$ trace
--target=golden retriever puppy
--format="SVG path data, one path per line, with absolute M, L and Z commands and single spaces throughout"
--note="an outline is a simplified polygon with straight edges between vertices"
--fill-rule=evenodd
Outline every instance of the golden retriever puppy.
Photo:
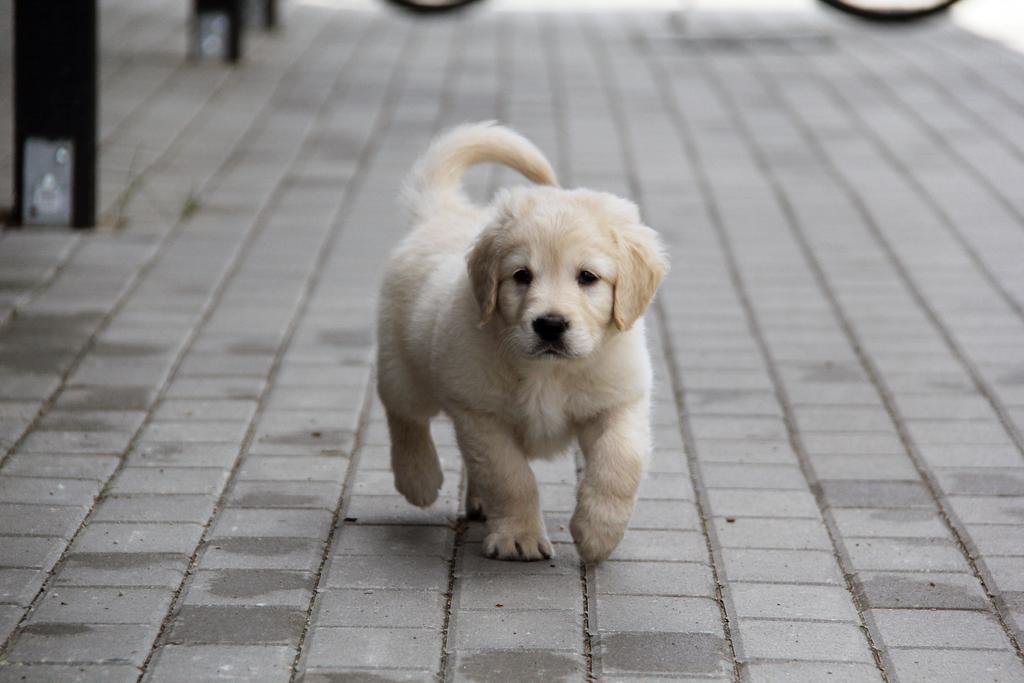
M 560 189 L 549 163 L 533 144 L 507 128 L 487 123 L 458 127 L 437 139 L 413 169 L 406 191 L 415 226 L 394 252 L 384 278 L 379 314 L 378 389 L 388 420 L 395 487 L 411 504 L 426 507 L 434 502 L 444 479 L 428 424 L 441 411 L 452 419 L 467 472 L 467 511 L 486 515 L 485 554 L 504 560 L 536 560 L 553 556 L 540 511 L 538 490 L 529 460 L 557 456 L 577 440 L 586 463 L 570 528 L 581 558 L 591 563 L 607 558 L 621 540 L 631 516 L 650 446 L 649 401 L 652 373 L 642 318 L 668 267 L 657 234 L 641 222 L 636 205 L 615 195 L 582 189 Z M 486 161 L 506 164 L 538 185 L 500 191 L 488 207 L 472 205 L 461 190 L 460 178 L 469 166 Z

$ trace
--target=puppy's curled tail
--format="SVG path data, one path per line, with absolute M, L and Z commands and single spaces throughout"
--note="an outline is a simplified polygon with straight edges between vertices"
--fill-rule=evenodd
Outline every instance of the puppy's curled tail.
M 405 203 L 416 218 L 429 211 L 434 202 L 454 201 L 465 205 L 469 201 L 462 190 L 462 177 L 469 167 L 482 163 L 499 163 L 510 167 L 537 184 L 558 186 L 555 172 L 541 151 L 529 140 L 508 128 L 489 121 L 457 126 L 438 137 L 414 166 L 404 188 Z

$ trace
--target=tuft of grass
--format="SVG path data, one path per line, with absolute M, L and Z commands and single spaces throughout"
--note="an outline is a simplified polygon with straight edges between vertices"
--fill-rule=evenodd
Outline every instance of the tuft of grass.
M 190 187 L 179 213 L 179 221 L 185 221 L 195 213 L 201 207 L 201 203 L 199 197 L 194 188 Z

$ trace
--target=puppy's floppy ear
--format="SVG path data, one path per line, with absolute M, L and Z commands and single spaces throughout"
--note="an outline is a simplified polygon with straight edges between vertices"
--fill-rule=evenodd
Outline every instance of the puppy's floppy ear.
M 480 327 L 484 326 L 490 321 L 497 306 L 497 298 L 499 278 L 499 261 L 497 251 L 497 242 L 498 232 L 501 228 L 500 223 L 489 227 L 480 234 L 467 256 L 467 267 L 471 285 L 480 309 Z
M 656 232 L 643 224 L 637 223 L 620 229 L 620 252 L 617 281 L 614 286 L 613 321 L 620 330 L 628 330 L 641 317 L 652 300 L 668 269 L 667 261 L 659 238 Z

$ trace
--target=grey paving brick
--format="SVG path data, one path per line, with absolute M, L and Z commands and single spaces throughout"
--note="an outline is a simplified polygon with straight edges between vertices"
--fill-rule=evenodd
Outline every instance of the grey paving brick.
M 0 567 L 40 568 L 46 570 L 52 567 L 63 551 L 67 544 L 67 540 L 59 537 L 34 537 L 0 536 Z
M 436 670 L 440 661 L 440 633 L 433 629 L 404 628 L 400 629 L 379 628 L 316 627 L 310 634 L 306 664 L 309 668 L 354 667 L 380 668 L 384 667 L 423 668 Z
M 806 519 L 782 519 L 728 518 L 722 517 L 712 521 L 723 548 L 768 548 L 798 550 L 832 550 L 831 545 L 823 524 L 820 520 Z
M 504 608 L 530 610 L 549 609 L 582 610 L 582 597 L 578 578 L 567 575 L 540 576 L 536 575 L 523 575 L 521 576 L 482 576 L 462 581 L 458 593 L 457 606 L 463 609 L 491 609 L 501 604 Z
M 944 539 L 913 538 L 897 539 L 878 539 L 856 538 L 847 540 L 845 544 L 853 565 L 858 570 L 935 571 L 957 572 L 968 570 L 966 562 L 952 542 Z
M 360 589 L 327 589 L 320 594 L 320 600 L 313 622 L 319 626 L 440 628 L 445 608 L 445 596 L 439 591 Z
M 805 491 L 782 491 L 738 489 L 711 489 L 707 494 L 712 515 L 719 517 L 794 517 L 817 519 L 820 515 L 813 496 Z
M 429 556 L 437 556 L 447 558 L 450 554 L 453 536 L 449 529 L 425 526 L 369 525 L 344 524 L 337 533 L 333 553 L 345 555 L 369 555 L 422 557 Z
M 4 473 L 9 476 L 20 477 L 80 479 L 86 479 L 105 482 L 114 471 L 119 463 L 119 458 L 111 455 L 53 455 L 33 453 L 24 453 L 11 456 L 4 467 Z
M 448 563 L 439 557 L 393 557 L 383 564 L 378 557 L 368 556 L 334 556 L 328 566 L 325 583 L 329 587 L 373 589 L 399 589 L 443 591 L 447 589 L 448 581 Z
M 126 462 L 129 467 L 214 467 L 227 469 L 232 467 L 239 454 L 240 447 L 232 443 L 222 443 L 154 442 L 145 442 L 138 445 L 128 454 Z
M 192 581 L 185 594 L 183 605 L 233 605 L 256 606 L 275 605 L 304 609 L 309 603 L 314 586 L 314 577 L 311 573 L 273 569 L 229 569 L 207 570 L 201 569 L 192 575 Z
M 947 538 L 949 533 L 936 510 L 924 508 L 874 509 L 836 509 L 831 512 L 842 536 L 859 537 L 875 536 L 886 537 L 902 537 Z
M 790 550 L 768 549 L 723 548 L 721 552 L 724 566 L 724 572 L 730 581 L 771 582 L 842 585 L 843 581 L 837 561 L 830 551 L 818 550 Z
M 1018 679 L 1024 676 L 1024 668 L 1019 659 L 1009 652 L 982 650 L 963 650 L 947 651 L 931 649 L 902 649 L 891 653 L 896 673 L 901 679 L 910 682 L 944 680 L 978 680 L 1009 681 Z
M 967 531 L 973 544 L 983 556 L 1024 556 L 1024 526 L 998 525 L 983 525 L 973 524 L 967 526 Z
M 550 651 L 578 651 L 582 638 L 582 626 L 578 615 L 567 610 L 542 611 L 538 610 L 514 611 L 497 608 L 486 610 L 460 610 L 455 618 L 453 643 L 449 645 L 454 649 L 544 649 Z
M 7 604 L 28 606 L 34 598 L 41 587 L 46 577 L 44 573 L 28 569 L 0 569 L 0 604 Z
M 0 663 L 0 681 L 7 683 L 50 683 L 55 680 L 70 683 L 130 683 L 138 680 L 140 672 L 138 668 L 129 664 L 113 665 L 100 665 L 78 664 L 69 665 L 5 663 Z
M 9 534 L 43 536 L 56 536 L 68 538 L 76 531 L 88 512 L 87 507 L 59 507 L 48 505 L 6 504 L 0 503 L 0 529 Z
M 48 590 L 33 612 L 29 623 L 42 623 L 57 622 L 71 624 L 160 624 L 171 601 L 172 591 L 160 589 L 56 587 Z
M 55 586 L 100 586 L 155 587 L 177 590 L 188 566 L 190 556 L 184 553 L 136 552 L 69 553 L 59 571 L 52 579 Z
M 233 507 L 245 507 L 268 508 L 272 507 L 293 508 L 311 508 L 333 510 L 338 506 L 342 488 L 341 482 L 282 481 L 236 481 L 229 494 L 227 504 Z
M 858 625 L 846 623 L 800 622 L 776 620 L 769 621 L 741 620 L 738 625 L 740 636 L 739 656 L 760 659 L 823 660 L 874 663 L 862 630 Z
M 668 674 L 676 676 L 692 675 L 696 677 L 727 673 L 731 669 L 726 642 L 722 636 L 711 633 L 668 633 L 645 632 L 641 633 L 603 633 L 597 642 L 601 668 L 607 674 L 630 674 L 624 680 L 639 680 L 635 674 Z
M 222 511 L 211 531 L 210 539 L 218 539 L 224 537 L 275 537 L 327 539 L 333 514 L 326 510 L 282 509 L 236 508 L 227 508 Z
M 871 615 L 885 644 L 889 647 L 914 647 L 1004 649 L 1009 648 L 1009 641 L 995 617 L 989 613 L 960 610 L 877 610 L 872 610 Z
M 28 453 L 93 453 L 102 454 L 123 452 L 127 448 L 132 436 L 131 432 L 103 431 L 34 431 L 19 446 L 19 452 Z
M 184 421 L 152 422 L 143 431 L 140 437 L 140 444 L 161 443 L 159 442 L 186 443 L 200 442 L 207 443 L 225 443 L 236 444 L 241 443 L 248 428 L 248 420 L 238 420 L 234 421 Z
M 920 478 L 910 459 L 902 454 L 876 455 L 837 455 L 832 454 L 810 458 L 819 480 L 830 480 L 834 481 L 855 480 L 862 482 L 874 480 L 888 482 L 903 480 L 914 481 Z
M 586 669 L 586 664 L 581 656 L 562 652 L 552 652 L 545 650 L 492 650 L 453 652 L 448 663 L 453 673 L 453 679 L 457 681 L 471 681 L 494 682 L 534 678 L 547 681 L 576 681 Z
M 218 537 L 204 544 L 200 562 L 203 567 L 209 569 L 287 569 L 313 571 L 320 565 L 323 543 L 323 539 L 280 537 Z
M 620 594 L 642 594 L 700 596 L 710 596 L 714 594 L 714 584 L 712 572 L 709 565 L 698 563 L 658 562 L 632 562 L 611 560 L 603 562 L 593 570 L 597 593 Z
M 182 523 L 111 523 L 91 522 L 77 537 L 71 547 L 71 552 L 88 553 L 176 553 L 190 555 L 198 543 L 204 528 L 198 524 Z
M 284 646 L 206 645 L 184 645 L 170 644 L 159 649 L 147 679 L 154 682 L 186 680 L 198 680 L 204 677 L 216 676 L 216 680 L 263 682 L 278 681 L 288 677 L 294 655 L 293 648 Z
M 167 642 L 177 644 L 264 644 L 293 645 L 297 643 L 305 621 L 305 610 L 283 606 L 185 605 L 174 615 Z
M 970 574 L 934 572 L 925 573 L 893 572 L 864 572 L 858 572 L 857 589 L 867 605 L 876 608 L 964 609 L 986 609 L 988 603 L 978 580 Z
M 159 495 L 140 494 L 125 496 L 108 496 L 103 498 L 96 507 L 90 520 L 90 524 L 105 522 L 132 522 L 143 523 L 166 522 L 202 525 L 208 521 L 213 512 L 216 500 L 212 495 L 194 494 L 165 494 Z
M 147 656 L 158 632 L 158 625 L 114 625 L 35 621 L 26 625 L 12 643 L 6 656 L 9 662 L 70 663 L 128 663 L 139 667 Z
M 69 410 L 57 409 L 47 412 L 37 425 L 40 430 L 62 432 L 97 431 L 102 432 L 107 431 L 134 432 L 140 427 L 147 413 L 140 410 L 105 410 L 101 411 L 91 410 Z
M 704 483 L 708 488 L 737 489 L 772 489 L 803 490 L 808 486 L 798 466 L 788 464 L 770 465 L 719 463 L 702 463 L 701 468 Z
M 699 561 L 705 559 L 707 552 L 702 534 L 696 531 L 652 530 L 630 529 L 612 555 L 612 559 L 625 560 L 669 561 Z
M 732 583 L 729 590 L 736 614 L 741 618 L 804 619 L 856 622 L 859 616 L 845 587 L 756 583 Z
M 109 491 L 109 495 L 160 494 L 192 494 L 215 495 L 221 491 L 228 477 L 228 471 L 212 467 L 182 467 L 178 468 L 164 467 L 157 468 L 147 467 L 126 467 L 120 471 Z
M 87 480 L 16 477 L 1 476 L 0 481 L 0 503 L 40 504 L 56 506 L 82 506 L 89 507 L 100 490 L 101 486 L 100 482 Z
M 745 669 L 748 679 L 753 683 L 765 683 L 782 680 L 794 683 L 814 683 L 818 681 L 827 680 L 833 683 L 859 683 L 882 680 L 880 671 L 872 664 L 862 663 L 816 662 L 753 662 L 746 665 Z
M 439 498 L 430 508 L 418 508 L 411 505 L 401 495 L 377 496 L 352 495 L 345 516 L 362 524 L 383 525 L 391 524 L 400 525 L 418 525 L 449 526 L 458 515 L 458 497 Z
M 348 459 L 335 456 L 287 456 L 281 457 L 262 456 L 246 458 L 239 469 L 239 480 L 267 481 L 316 481 L 339 482 L 343 480 L 348 463 Z
M 205 421 L 210 420 L 247 421 L 251 419 L 255 412 L 257 405 L 256 401 L 250 400 L 208 400 L 170 399 L 162 402 L 153 415 L 154 419 L 160 421 Z
M 255 400 L 259 398 L 266 385 L 266 378 L 260 377 L 235 377 L 226 378 L 220 377 L 185 377 L 177 378 L 171 382 L 166 394 L 167 398 Z
M 718 604 L 710 598 L 622 595 L 602 595 L 597 602 L 597 619 L 601 630 L 637 632 L 649 631 L 694 633 L 698 632 L 717 633 L 721 628 L 721 618 Z

